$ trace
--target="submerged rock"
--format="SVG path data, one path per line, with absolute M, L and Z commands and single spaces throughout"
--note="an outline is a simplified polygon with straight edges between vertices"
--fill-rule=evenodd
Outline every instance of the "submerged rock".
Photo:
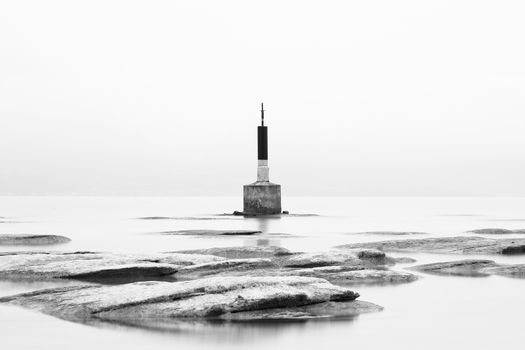
M 435 238 L 417 239 L 395 240 L 350 244 L 338 246 L 337 248 L 344 249 L 369 248 L 387 251 L 412 252 L 444 253 L 451 254 L 525 254 L 525 239 L 491 239 L 471 236 L 465 237 L 461 236 L 459 237 L 451 237 Z
M 467 231 L 469 233 L 481 234 L 494 235 L 516 234 L 525 234 L 525 229 L 519 229 L 513 230 L 498 228 L 487 228 L 483 229 L 479 229 Z
M 65 243 L 72 241 L 68 238 L 63 236 L 57 235 L 50 235 L 28 234 L 0 234 L 0 245 L 49 245 Z
M 497 275 L 506 277 L 521 278 L 525 278 L 525 264 L 520 264 L 506 265 L 502 264 L 492 267 L 488 267 L 482 270 L 484 273 Z
M 473 277 L 480 276 L 497 275 L 509 277 L 525 278 L 525 264 L 498 264 L 491 260 L 471 259 L 463 260 L 428 264 L 412 267 L 412 269 L 423 272 L 442 275 L 469 276 Z
M 399 236 L 408 235 L 425 235 L 429 233 L 422 232 L 418 232 L 400 231 L 370 231 L 368 232 L 358 232 L 354 234 L 358 234 L 375 235 L 386 235 L 384 236 L 393 235 Z
M 271 246 L 237 246 L 235 247 L 224 247 L 190 250 L 178 251 L 175 253 L 192 254 L 200 254 L 217 256 L 229 259 L 263 258 L 269 258 L 294 254 L 287 249 L 281 247 Z
M 184 235 L 207 236 L 222 236 L 220 235 L 228 236 L 233 235 L 231 236 L 246 235 L 253 235 L 262 233 L 262 231 L 254 230 L 206 230 L 200 229 L 202 230 L 185 230 L 169 231 L 161 232 L 161 234 L 166 235 Z
M 214 320 L 220 319 L 225 320 L 295 319 L 305 317 L 313 317 L 318 318 L 350 316 L 363 312 L 380 311 L 381 307 L 367 303 L 352 304 L 359 294 L 345 288 L 334 285 L 322 279 L 302 277 L 219 277 L 180 282 L 138 282 L 115 286 L 87 285 L 43 290 L 1 298 L 0 303 L 18 305 L 71 321 L 82 322 L 108 321 L 145 327 L 154 328 L 160 323 L 168 323 L 183 319 L 204 318 Z
M 423 272 L 442 275 L 471 276 L 484 276 L 488 275 L 481 272 L 482 269 L 488 267 L 496 266 L 495 262 L 491 260 L 471 259 L 467 259 L 465 260 L 454 261 L 446 262 L 442 262 L 420 265 L 412 267 L 411 269 Z

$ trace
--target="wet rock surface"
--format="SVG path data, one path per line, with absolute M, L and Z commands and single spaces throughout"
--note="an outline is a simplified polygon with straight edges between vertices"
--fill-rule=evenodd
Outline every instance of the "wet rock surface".
M 60 244 L 67 243 L 71 241 L 70 239 L 64 236 L 56 235 L 50 235 L 28 234 L 0 234 L 0 245 L 28 245 L 32 246 L 47 245 Z
M 211 255 L 231 259 L 261 258 L 265 258 L 289 255 L 295 254 L 287 249 L 281 247 L 269 246 L 237 246 L 233 247 L 223 247 L 204 249 L 178 251 L 175 253 L 192 254 L 198 254 Z
M 443 262 L 421 265 L 412 267 L 413 270 L 440 275 L 466 276 L 475 277 L 479 277 L 491 275 L 496 275 L 519 278 L 525 278 L 525 264 L 498 264 L 491 260 L 470 259 L 456 261 Z
M 147 255 L 120 254 L 88 252 L 9 252 L 0 254 L 0 278 L 9 279 L 32 279 L 36 280 L 60 278 L 96 280 L 100 279 L 113 280 L 123 279 L 136 280 L 166 276 L 173 274 L 180 268 L 188 265 L 201 264 L 221 260 L 219 257 L 193 254 L 178 254 L 174 253 L 168 254 L 163 253 Z
M 43 290 L 1 298 L 0 303 L 17 305 L 68 320 L 79 322 L 94 322 L 107 321 L 155 328 L 158 322 L 170 322 L 175 319 L 200 318 L 243 321 L 267 319 L 288 319 L 321 318 L 352 316 L 364 312 L 378 311 L 382 308 L 370 303 L 353 301 L 360 295 L 346 288 L 334 285 L 322 279 L 295 276 L 293 277 L 231 277 L 209 278 L 180 282 L 138 282 L 115 286 L 85 285 Z
M 255 235 L 263 233 L 257 230 L 207 230 L 201 229 L 199 230 L 187 230 L 165 231 L 160 233 L 163 235 L 179 235 L 200 236 L 234 236 Z
M 479 234 L 494 235 L 516 234 L 525 234 L 525 229 L 519 229 L 513 230 L 498 228 L 486 228 L 482 229 L 479 229 L 467 231 L 469 233 Z
M 377 249 L 385 251 L 410 252 L 444 253 L 451 254 L 525 254 L 525 239 L 492 239 L 480 237 L 466 236 L 461 236 L 457 237 L 430 238 L 422 239 L 417 239 L 395 240 L 350 244 L 338 246 L 339 249 L 353 249 L 362 248 Z
M 314 319 L 346 319 L 354 317 L 360 314 L 374 312 L 382 311 L 384 307 L 365 301 L 355 300 L 350 302 L 327 302 L 297 307 L 292 309 L 284 308 L 279 308 L 253 311 L 238 313 L 231 313 L 223 316 L 222 318 L 229 321 L 239 322 L 268 321 L 298 321 Z
M 88 252 L 10 252 L 0 253 L 0 278 L 15 280 L 19 279 L 40 280 L 57 279 L 75 279 L 107 284 L 114 284 L 148 280 L 163 280 L 167 281 L 190 280 L 213 276 L 255 276 L 299 276 L 323 278 L 338 284 L 367 283 L 398 283 L 414 281 L 417 277 L 407 272 L 392 271 L 387 268 L 399 261 L 405 262 L 403 258 L 391 258 L 381 251 L 371 249 L 335 250 L 326 252 L 306 253 L 292 253 L 285 249 L 277 247 L 227 247 L 183 252 L 173 252 L 153 254 L 123 254 Z
M 404 262 L 404 258 L 392 258 L 377 250 L 358 249 L 347 251 L 336 251 L 308 253 L 299 253 L 266 257 L 262 258 L 253 258 L 231 259 L 180 268 L 174 276 L 179 280 L 184 280 L 214 276 L 300 276 L 322 278 L 339 285 L 364 284 L 406 283 L 414 281 L 418 278 L 412 273 L 389 270 L 387 266 L 395 264 L 398 259 Z

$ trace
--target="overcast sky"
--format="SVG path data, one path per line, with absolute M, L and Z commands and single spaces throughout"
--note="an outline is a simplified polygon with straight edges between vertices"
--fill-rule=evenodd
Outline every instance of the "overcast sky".
M 0 194 L 97 194 L 242 195 L 242 185 L 256 180 L 256 127 L 259 122 L 260 101 L 265 103 L 269 138 L 270 179 L 283 186 L 283 195 L 430 196 L 525 195 L 525 3 L 521 1 L 391 1 L 244 1 L 113 1 L 48 1 L 0 0 Z

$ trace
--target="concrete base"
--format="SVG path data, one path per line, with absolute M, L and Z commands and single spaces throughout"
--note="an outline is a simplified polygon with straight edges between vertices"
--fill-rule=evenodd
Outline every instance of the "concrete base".
M 267 182 L 256 182 L 245 186 L 244 187 L 244 207 L 243 212 L 247 214 L 256 215 L 264 215 L 281 214 L 281 189 L 280 185 Z

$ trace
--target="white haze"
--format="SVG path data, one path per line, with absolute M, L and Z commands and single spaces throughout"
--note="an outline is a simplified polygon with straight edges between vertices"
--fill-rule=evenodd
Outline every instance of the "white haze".
M 460 196 L 525 196 L 525 35 L 525 4 L 521 1 L 245 1 L 43 1 L 0 1 L 0 194 L 79 194 L 240 195 L 242 185 L 256 180 L 256 126 L 259 122 L 259 102 L 265 102 L 269 129 L 271 179 L 283 185 L 283 195 Z

